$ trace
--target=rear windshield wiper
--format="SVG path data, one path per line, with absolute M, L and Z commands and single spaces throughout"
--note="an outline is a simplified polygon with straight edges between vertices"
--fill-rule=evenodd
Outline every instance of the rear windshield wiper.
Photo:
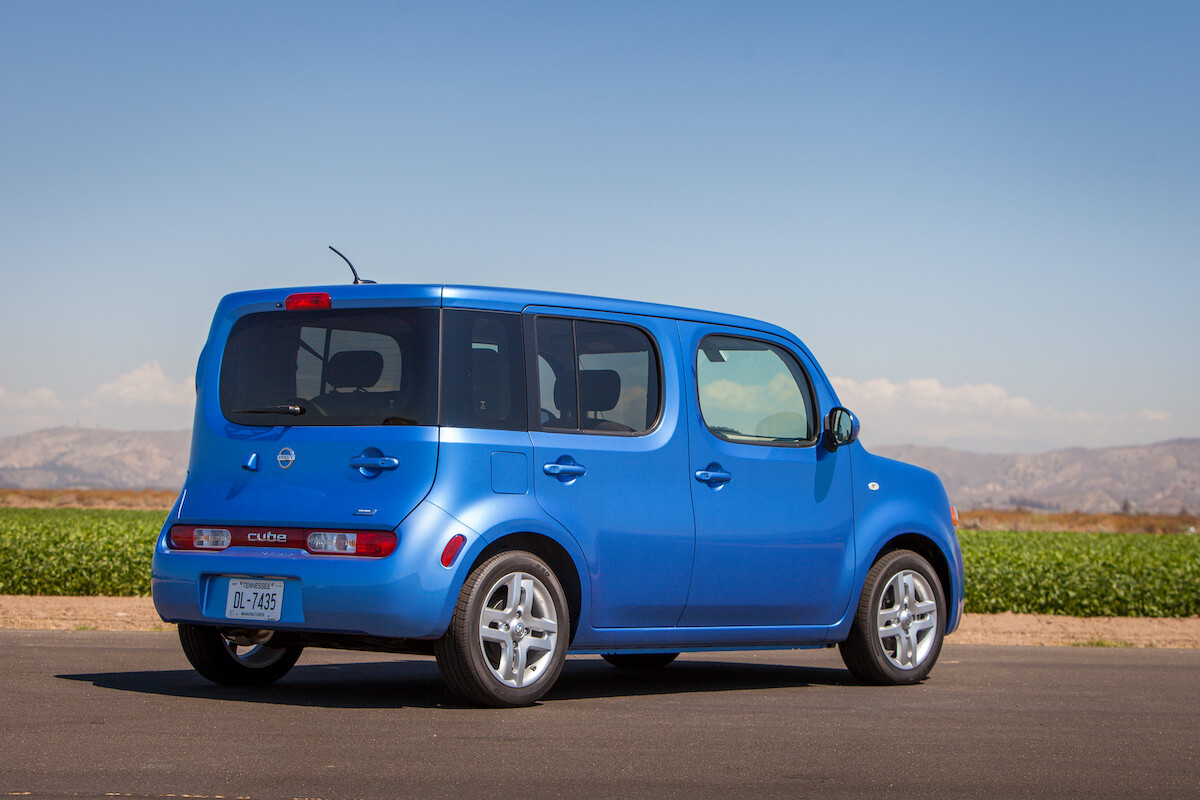
M 287 414 L 295 416 L 303 415 L 306 409 L 294 404 L 279 404 L 277 405 L 263 406 L 239 409 L 234 409 L 229 413 L 240 414 Z

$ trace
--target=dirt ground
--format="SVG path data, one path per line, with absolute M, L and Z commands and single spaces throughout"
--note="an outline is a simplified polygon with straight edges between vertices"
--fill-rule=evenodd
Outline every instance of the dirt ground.
M 950 641 L 962 644 L 1119 646 L 1173 648 L 1200 648 L 1200 617 L 1177 619 L 1118 618 L 1109 617 L 1081 618 L 1006 613 L 993 615 L 969 614 Z M 174 626 L 161 621 L 155 612 L 150 598 L 88 597 L 43 597 L 0 595 L 0 629 L 152 631 L 174 630 Z
M 165 515 L 176 499 L 179 491 L 148 489 L 139 491 L 127 490 L 63 489 L 59 490 L 45 489 L 0 489 L 0 507 L 25 508 L 67 508 L 161 510 Z

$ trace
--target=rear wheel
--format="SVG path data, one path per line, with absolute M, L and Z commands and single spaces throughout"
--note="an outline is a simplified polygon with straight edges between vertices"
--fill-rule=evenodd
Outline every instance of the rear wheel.
M 912 551 L 898 550 L 883 555 L 868 572 L 850 635 L 840 646 L 841 655 L 848 669 L 862 681 L 880 684 L 909 684 L 921 681 L 928 675 L 940 653 L 946 620 L 946 606 L 943 589 L 935 571 L 923 557 Z
M 601 657 L 613 666 L 624 669 L 650 670 L 663 668 L 670 664 L 678 657 L 679 653 L 604 653 Z
M 569 612 L 563 588 L 550 568 L 539 557 L 525 551 L 509 551 L 495 556 L 476 567 L 466 579 L 448 631 L 434 646 L 439 669 L 452 692 L 471 702 L 496 707 L 512 707 L 533 704 L 553 686 L 563 666 L 569 637 Z
M 202 676 L 216 683 L 227 685 L 260 686 L 272 683 L 282 677 L 294 666 L 304 648 L 297 646 L 272 646 L 274 631 L 233 629 L 223 630 L 214 627 L 179 624 L 178 633 L 183 651 L 191 664 Z

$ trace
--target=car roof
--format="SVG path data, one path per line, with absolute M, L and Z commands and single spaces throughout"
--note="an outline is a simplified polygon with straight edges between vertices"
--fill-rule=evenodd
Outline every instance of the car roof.
M 291 294 L 306 292 L 327 292 L 336 305 L 341 301 L 349 301 L 355 305 L 385 305 L 390 301 L 424 301 L 446 307 L 473 308 L 520 312 L 532 307 L 544 307 L 658 317 L 738 327 L 765 332 L 796 342 L 796 337 L 781 327 L 752 318 L 665 304 L 577 294 L 509 288 L 438 284 L 340 284 L 323 286 L 293 287 L 238 292 L 225 296 L 220 309 L 227 312 L 239 307 L 281 303 Z

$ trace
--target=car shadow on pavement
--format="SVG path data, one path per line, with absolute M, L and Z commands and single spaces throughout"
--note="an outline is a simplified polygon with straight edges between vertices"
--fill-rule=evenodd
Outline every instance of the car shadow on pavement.
M 547 700 L 584 699 L 612 697 L 795 688 L 803 688 L 814 685 L 852 685 L 856 683 L 846 670 L 818 667 L 755 663 L 740 663 L 728 661 L 681 660 L 663 668 L 647 670 L 615 668 L 598 658 L 568 661 L 556 685 L 546 696 Z
M 192 670 L 135 671 L 56 675 L 60 679 L 89 683 L 101 688 L 147 694 L 281 705 L 333 708 L 468 708 L 446 689 L 433 659 L 406 658 L 383 661 L 298 665 L 276 684 L 265 687 L 232 687 L 213 684 Z M 813 685 L 852 685 L 856 683 L 845 670 L 802 666 L 687 660 L 654 670 L 616 669 L 600 659 L 569 659 L 555 686 L 542 702 L 568 700 L 769 689 L 802 688 Z

